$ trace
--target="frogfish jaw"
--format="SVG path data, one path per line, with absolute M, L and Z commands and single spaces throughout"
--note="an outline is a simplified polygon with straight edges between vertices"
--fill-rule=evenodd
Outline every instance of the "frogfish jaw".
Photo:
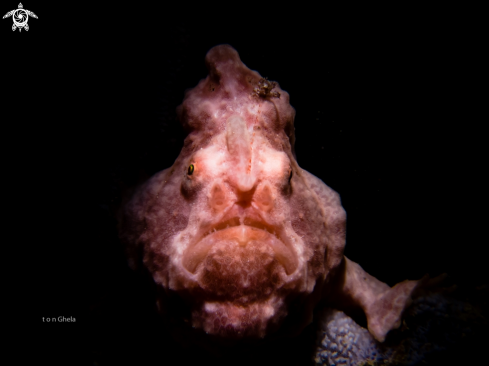
M 201 328 L 207 333 L 230 338 L 253 337 L 262 338 L 272 329 L 277 327 L 287 314 L 287 298 L 300 287 L 300 278 L 299 274 L 300 262 L 291 246 L 282 239 L 281 229 L 256 221 L 236 218 L 232 218 L 214 226 L 197 241 L 188 247 L 182 258 L 182 266 L 195 277 L 196 290 L 192 292 L 192 325 L 196 328 Z

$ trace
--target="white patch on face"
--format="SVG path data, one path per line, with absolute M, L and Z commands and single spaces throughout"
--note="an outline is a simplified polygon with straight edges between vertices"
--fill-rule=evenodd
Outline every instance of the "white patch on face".
M 222 172 L 226 170 L 227 166 L 227 157 L 224 151 L 220 147 L 220 145 L 217 140 L 216 143 L 212 143 L 207 147 L 198 151 L 191 160 L 191 163 L 195 166 L 195 170 L 194 174 L 196 179 L 203 181 L 206 180 L 213 179 L 219 176 L 222 176 Z

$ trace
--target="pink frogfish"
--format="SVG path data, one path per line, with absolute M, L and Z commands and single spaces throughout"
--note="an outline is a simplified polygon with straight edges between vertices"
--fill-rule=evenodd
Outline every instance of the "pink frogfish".
M 298 332 L 311 322 L 315 306 L 324 298 L 337 309 L 359 309 L 366 315 L 369 333 L 376 341 L 383 342 L 388 332 L 400 326 L 403 312 L 412 301 L 413 293 L 425 280 L 400 282 L 392 288 L 365 272 L 362 267 L 344 256 L 346 215 L 338 194 L 315 176 L 300 168 L 294 154 L 294 109 L 289 102 L 289 95 L 277 83 L 268 80 L 242 63 L 236 50 L 228 45 L 219 45 L 208 51 L 205 60 L 209 75 L 186 93 L 183 102 L 177 109 L 178 118 L 188 132 L 182 150 L 172 166 L 158 173 L 136 189 L 120 211 L 119 232 L 133 267 L 140 265 L 148 271 L 159 289 L 157 303 L 162 313 L 168 298 L 179 298 L 191 326 L 214 336 L 232 338 L 262 338 L 282 328 Z

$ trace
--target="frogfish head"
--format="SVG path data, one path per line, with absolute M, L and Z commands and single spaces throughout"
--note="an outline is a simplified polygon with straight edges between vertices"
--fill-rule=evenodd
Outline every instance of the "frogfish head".
M 233 338 L 252 337 L 260 338 L 277 329 L 295 308 L 311 308 L 318 301 L 320 288 L 328 273 L 328 240 L 319 204 L 296 161 L 293 150 L 295 111 L 289 103 L 289 95 L 274 82 L 269 81 L 245 66 L 234 49 L 226 44 L 211 49 L 205 57 L 209 75 L 185 94 L 184 102 L 176 109 L 179 119 L 188 132 L 183 148 L 173 166 L 155 175 L 138 189 L 122 210 L 119 223 L 121 239 L 127 244 L 130 259 L 136 267 L 137 253 L 157 284 L 166 295 L 173 294 L 184 300 L 192 326 L 213 335 Z

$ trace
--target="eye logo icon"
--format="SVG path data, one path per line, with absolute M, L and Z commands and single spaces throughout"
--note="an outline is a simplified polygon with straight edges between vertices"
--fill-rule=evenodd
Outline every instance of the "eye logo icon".
M 12 30 L 15 31 L 18 27 L 19 33 L 23 27 L 27 32 L 29 29 L 29 27 L 27 23 L 28 21 L 29 16 L 30 16 L 37 19 L 38 17 L 32 12 L 23 8 L 23 4 L 19 3 L 18 8 L 11 11 L 4 15 L 3 18 L 4 19 L 8 17 L 12 16 L 14 25 L 13 23 Z

